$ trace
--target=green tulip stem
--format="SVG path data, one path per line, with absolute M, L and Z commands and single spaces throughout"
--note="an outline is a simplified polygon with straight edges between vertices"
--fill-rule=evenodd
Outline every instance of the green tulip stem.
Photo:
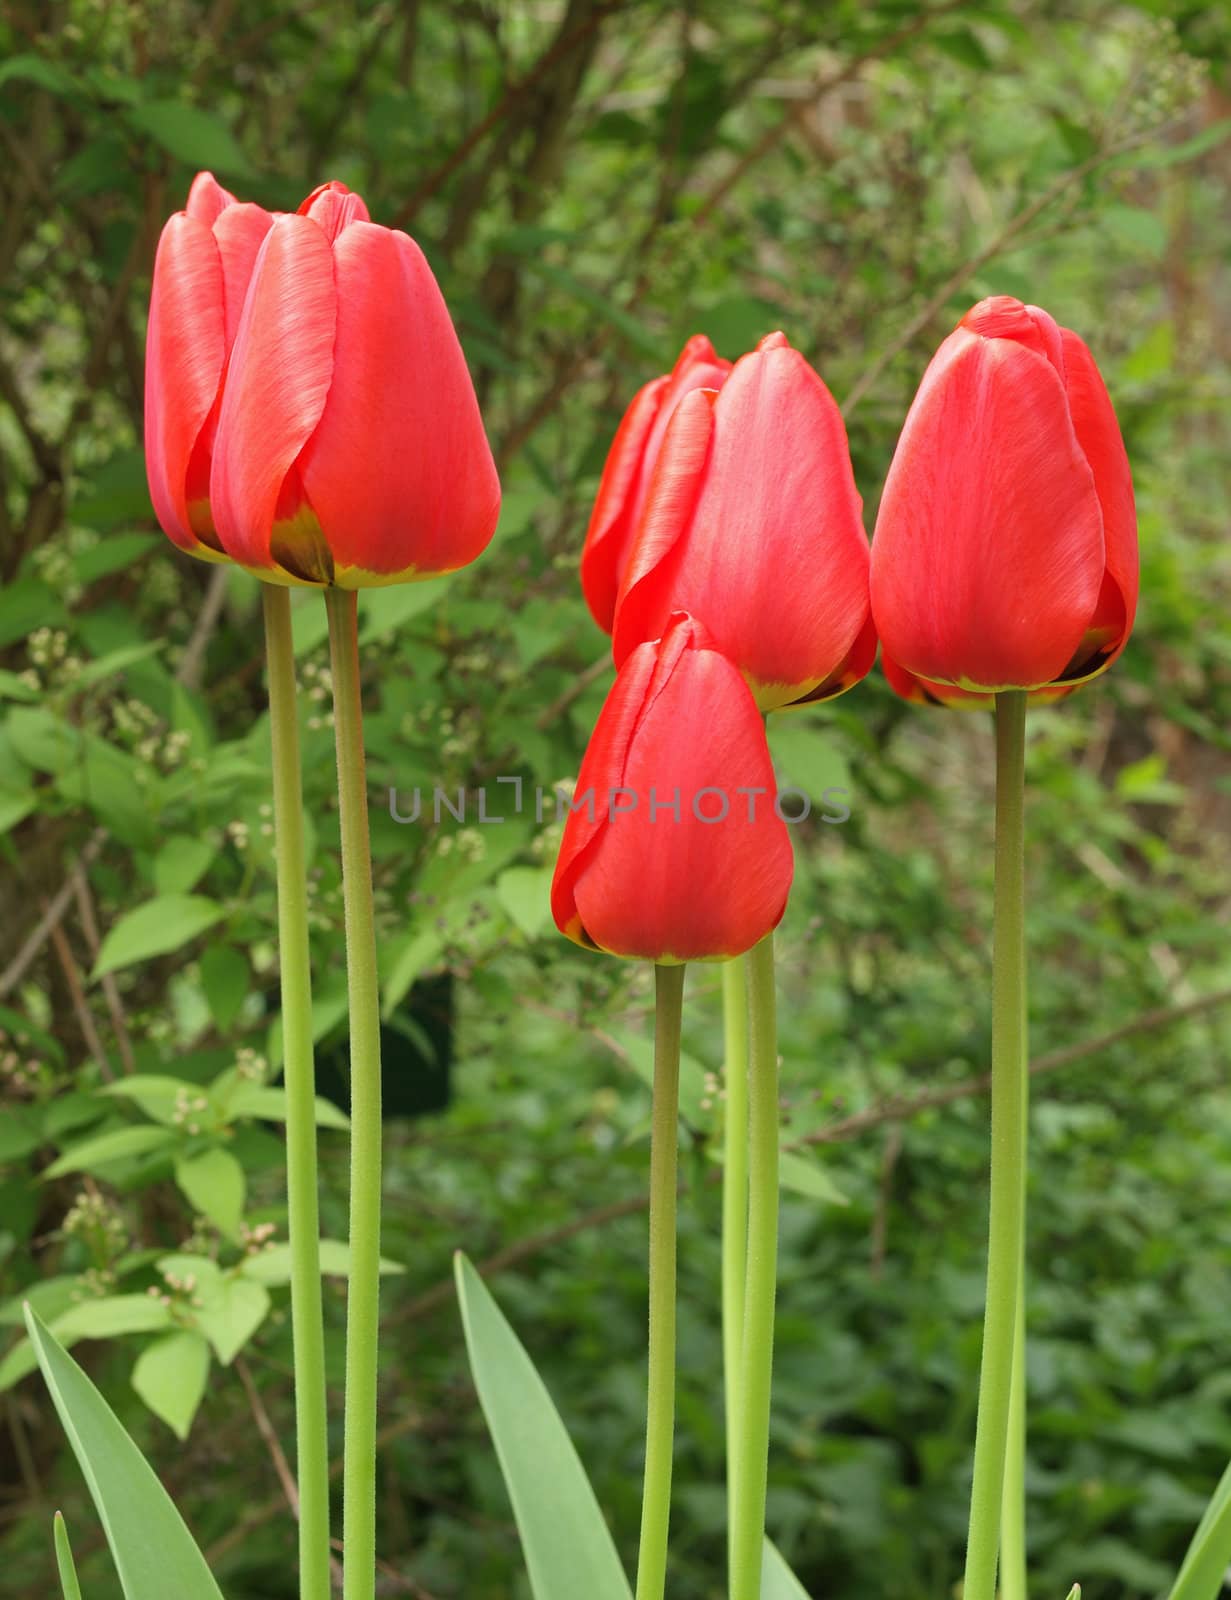
M 733 1556 L 734 1532 L 733 1474 L 737 1445 L 738 1389 L 743 1333 L 748 1214 L 748 1014 L 746 960 L 741 956 L 725 963 L 722 969 L 724 1052 L 722 1243 L 722 1322 L 728 1501 L 728 1560 Z
M 760 1600 L 766 1502 L 779 1211 L 779 1115 L 777 1034 L 773 934 L 756 945 L 747 955 L 747 997 L 751 1044 L 748 1080 L 748 1182 L 747 1253 L 744 1298 L 745 1307 L 738 1390 L 735 1445 L 731 1466 L 734 1508 L 732 1516 L 730 1600 Z
M 664 1600 L 674 1440 L 676 1337 L 676 1230 L 679 1067 L 684 965 L 656 965 L 656 1006 L 651 1150 L 649 1230 L 649 1339 L 646 1447 L 636 1600 Z
M 996 761 L 995 886 L 992 1020 L 991 1171 L 987 1286 L 964 1600 L 994 1600 L 1006 1476 L 1015 1479 L 1021 1468 L 1007 1465 L 1014 1394 L 1014 1351 L 1019 1342 L 1019 1303 L 1022 1293 L 1026 1160 L 1026 976 L 1024 922 L 1024 790 L 1026 693 L 1014 690 L 996 695 Z M 1024 1447 L 1024 1422 L 1016 1430 L 1015 1451 Z
M 1024 1265 L 1019 1271 L 1019 1289 L 1015 1327 L 1008 1430 L 1002 1504 L 999 1567 L 999 1600 L 1027 1600 L 1025 1532 L 1025 1487 L 1024 1483 L 1025 1455 L 1025 1307 Z
M 347 1302 L 343 1494 L 343 1600 L 374 1600 L 375 1577 L 376 1449 L 382 1135 L 381 1107 L 380 1020 L 357 629 L 357 594 L 332 587 L 325 590 L 331 652 L 349 998 L 351 1115 L 350 1266 Z
M 291 1314 L 294 1356 L 301 1600 L 330 1600 L 330 1523 L 327 1406 L 319 1232 L 315 1095 L 309 947 L 300 753 L 289 590 L 276 584 L 262 584 L 270 712 L 284 1084 L 287 1104 L 286 1126 L 288 1226 L 291 1261 Z

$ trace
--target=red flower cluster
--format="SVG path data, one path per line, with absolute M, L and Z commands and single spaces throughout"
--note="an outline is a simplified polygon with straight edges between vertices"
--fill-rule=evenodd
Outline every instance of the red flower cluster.
M 237 200 L 204 172 L 192 184 L 186 209 L 166 223 L 155 260 L 146 373 L 146 457 L 152 501 L 163 528 L 180 547 L 210 559 L 231 558 L 268 581 L 354 588 L 426 577 L 459 568 L 480 554 L 493 534 L 501 501 L 498 480 L 462 352 L 440 290 L 419 248 L 406 234 L 372 224 L 363 200 L 335 181 L 315 190 L 294 215 L 273 215 Z
M 760 711 L 829 698 L 865 676 L 876 654 L 868 598 L 868 549 L 842 419 L 821 378 L 777 332 L 731 368 L 700 335 L 689 341 L 673 373 L 644 387 L 629 406 L 606 463 L 582 561 L 582 584 L 594 618 L 611 631 L 618 675 L 582 764 L 579 791 L 634 794 L 636 804 L 592 816 L 574 810 L 567 822 L 553 886 L 553 910 L 560 930 L 584 945 L 660 961 L 730 957 L 749 948 L 773 929 L 784 911 L 794 863 L 785 824 L 774 803 L 773 772 Z M 759 809 L 744 797 L 766 795 Z
M 718 821 L 685 809 L 664 825 L 660 797 L 671 775 L 707 792 L 740 793 L 769 763 L 757 712 L 805 704 L 837 695 L 868 674 L 881 638 L 886 678 L 899 696 L 922 703 L 983 708 L 1002 690 L 1027 690 L 1033 702 L 1057 701 L 1109 667 L 1123 649 L 1134 622 L 1138 586 L 1135 508 L 1127 458 L 1109 396 L 1086 344 L 1040 309 L 1002 296 L 976 305 L 935 355 L 906 420 L 882 498 L 870 563 L 842 418 L 824 383 L 779 332 L 730 367 L 701 335 L 689 340 L 672 374 L 647 384 L 630 404 L 607 459 L 582 561 L 582 584 L 593 616 L 612 636 L 618 675 L 582 766 L 581 789 L 636 792 L 642 804 L 596 817 L 569 816 L 556 872 L 552 903 L 559 928 L 580 943 L 662 961 L 733 955 L 752 946 L 778 922 L 791 881 L 791 857 L 781 818 L 768 808 L 758 820 L 735 809 Z

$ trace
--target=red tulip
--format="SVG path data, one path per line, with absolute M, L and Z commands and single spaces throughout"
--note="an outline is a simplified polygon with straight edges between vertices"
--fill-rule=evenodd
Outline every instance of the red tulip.
M 169 218 L 160 237 L 153 276 L 146 358 L 145 405 L 145 448 L 150 495 L 161 527 L 179 547 L 208 559 L 224 559 L 209 506 L 209 479 L 220 396 L 228 355 L 234 340 L 253 264 L 274 218 L 256 204 L 240 203 L 206 171 L 193 181 L 185 209 Z
M 1076 685 L 1104 671 L 1122 651 L 1133 625 L 1138 587 L 1136 522 L 1129 465 L 1110 399 L 1086 344 L 1043 311 L 1004 296 L 974 306 L 933 358 L 906 419 L 883 494 L 872 554 L 872 601 L 875 621 L 887 654 L 913 677 L 977 692 Z
M 277 219 L 257 260 L 231 360 L 215 445 L 211 497 L 221 541 L 231 557 L 268 579 L 354 588 L 420 578 L 453 570 L 478 557 L 493 535 L 499 509 L 499 484 L 464 358 L 439 288 L 418 246 L 406 234 L 374 225 L 361 198 L 336 182 L 316 189 L 295 214 Z
M 562 840 L 552 888 L 552 911 L 559 929 L 584 947 L 661 962 L 728 958 L 752 947 L 776 926 L 784 911 L 793 873 L 793 856 L 786 826 L 777 811 L 775 780 L 762 722 L 747 685 L 733 665 L 711 647 L 691 616 L 673 616 L 663 638 L 637 647 L 627 658 L 604 705 L 585 756 Z
M 618 601 L 613 637 L 617 667 L 638 644 L 661 634 L 672 611 L 685 609 L 704 622 L 713 644 L 743 671 L 762 709 L 826 699 L 850 687 L 868 672 L 876 652 L 868 599 L 868 547 L 841 414 L 821 379 L 781 333 L 773 333 L 736 364 L 720 393 L 698 389 L 681 398 L 666 430 Z
M 652 380 L 637 392 L 624 415 L 605 463 L 581 558 L 581 581 L 587 604 L 599 627 L 611 634 L 620 583 L 632 546 L 652 472 L 671 415 L 683 395 L 697 388 L 720 389 L 733 364 L 717 356 L 707 336 L 695 334 L 687 341 L 671 373 Z

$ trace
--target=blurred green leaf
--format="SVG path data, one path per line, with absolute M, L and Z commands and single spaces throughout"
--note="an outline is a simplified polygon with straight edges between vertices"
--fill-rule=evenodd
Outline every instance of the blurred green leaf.
M 283 1286 L 291 1281 L 291 1248 L 288 1242 L 272 1246 L 245 1259 L 240 1269 L 244 1277 L 270 1287 Z M 348 1242 L 326 1238 L 319 1241 L 321 1272 L 328 1276 L 348 1277 L 350 1269 L 350 1251 Z M 404 1273 L 407 1269 L 398 1263 L 382 1257 L 380 1267 L 382 1275 L 396 1276 Z
M 175 1162 L 176 1183 L 195 1210 L 214 1224 L 225 1237 L 235 1241 L 238 1237 L 246 1198 L 246 1178 L 242 1165 L 229 1151 L 216 1147 Z
M 204 1396 L 210 1364 L 209 1344 L 198 1334 L 188 1330 L 177 1330 L 167 1334 L 147 1347 L 138 1358 L 132 1374 L 133 1387 L 148 1408 L 171 1428 L 179 1439 L 186 1440 L 194 1417 Z
M 179 1135 L 168 1128 L 140 1125 L 109 1130 L 71 1147 L 47 1167 L 42 1175 L 45 1180 L 53 1180 L 73 1171 L 96 1172 L 116 1162 L 149 1155 L 181 1143 Z
M 229 1365 L 257 1331 L 272 1307 L 270 1297 L 264 1285 L 249 1279 L 231 1276 L 221 1278 L 213 1287 L 203 1288 L 199 1297 L 203 1302 L 196 1312 L 197 1327 L 209 1340 L 220 1362 Z
M 109 931 L 103 941 L 91 976 L 95 980 L 108 973 L 144 960 L 179 949 L 226 917 L 226 907 L 206 897 L 182 894 L 163 894 L 125 914 Z
M 822 1164 L 813 1157 L 790 1151 L 781 1151 L 779 1171 L 781 1186 L 804 1196 L 830 1205 L 845 1206 L 850 1204 L 849 1199 L 833 1181 Z
M 249 170 L 247 159 L 229 126 L 215 113 L 177 100 L 154 100 L 128 108 L 123 114 L 125 120 L 135 131 L 148 135 L 177 161 L 188 167 L 210 169 L 237 175 Z
M 227 1101 L 228 1115 L 232 1117 L 250 1117 L 285 1123 L 288 1114 L 286 1090 L 278 1086 L 267 1086 L 251 1083 L 239 1083 Z M 345 1131 L 350 1125 L 348 1117 L 341 1109 L 319 1095 L 315 1101 L 315 1119 L 318 1126 Z

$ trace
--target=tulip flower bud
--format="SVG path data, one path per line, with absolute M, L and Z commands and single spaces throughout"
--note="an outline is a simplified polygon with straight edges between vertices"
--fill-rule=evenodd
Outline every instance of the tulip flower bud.
M 683 395 L 697 388 L 720 389 L 733 364 L 717 356 L 707 336 L 695 335 L 687 341 L 671 373 L 652 380 L 637 392 L 624 415 L 605 463 L 581 558 L 581 586 L 592 615 L 604 632 L 611 634 L 618 593 L 644 503 L 649 483 L 670 417 Z
M 362 199 L 335 181 L 313 192 L 294 215 L 277 218 L 258 256 L 231 359 L 215 444 L 211 497 L 221 542 L 233 559 L 271 581 L 357 588 L 422 578 L 454 570 L 477 558 L 494 533 L 500 502 L 499 483 L 465 361 L 439 287 L 417 245 L 406 234 L 372 224 Z
M 974 306 L 933 357 L 905 422 L 882 497 L 872 555 L 872 611 L 887 654 L 905 675 L 983 695 L 1009 689 L 1050 691 L 1049 698 L 1106 670 L 1124 648 L 1135 617 L 1138 587 L 1137 533 L 1130 469 L 1111 402 L 1090 352 L 1080 338 L 1039 308 L 998 296 Z
M 867 675 L 877 650 L 868 601 L 868 547 L 842 419 L 830 393 L 807 361 L 776 332 L 737 362 L 721 391 L 695 390 L 680 399 L 666 429 L 617 604 L 613 653 L 618 667 L 638 644 L 660 635 L 672 610 L 685 609 L 703 622 L 715 646 L 744 673 L 762 710 L 831 698 Z
M 185 209 L 169 218 L 160 237 L 153 276 L 146 358 L 145 401 L 145 450 L 150 494 L 159 522 L 172 541 L 190 553 L 212 560 L 225 559 L 209 506 L 209 480 L 223 379 L 256 256 L 274 218 L 256 204 L 240 203 L 206 171 L 193 181 Z
M 676 614 L 662 637 L 630 652 L 602 709 L 580 770 L 558 857 L 550 901 L 559 930 L 587 948 L 664 963 L 727 958 L 750 949 L 776 926 L 784 911 L 793 873 L 793 852 L 777 803 L 776 786 L 763 724 L 747 685 L 734 665 L 710 647 L 699 625 L 688 614 Z

